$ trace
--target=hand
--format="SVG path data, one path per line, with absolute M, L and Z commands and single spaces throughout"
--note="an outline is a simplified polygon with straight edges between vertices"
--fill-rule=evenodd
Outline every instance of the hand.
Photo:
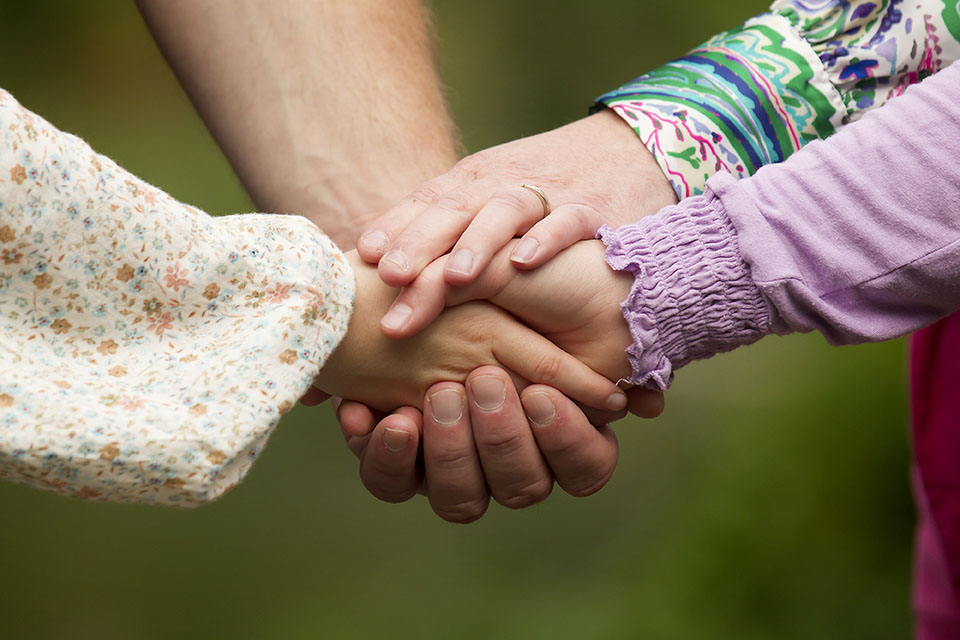
M 521 268 L 534 268 L 577 240 L 592 238 L 603 223 L 617 228 L 676 202 L 676 197 L 658 164 L 633 131 L 613 112 L 605 110 L 555 130 L 494 147 L 464 158 L 450 171 L 426 183 L 367 228 L 357 246 L 362 259 L 377 264 L 382 281 L 393 286 L 408 286 L 429 263 L 454 248 L 442 276 L 449 284 L 464 285 L 481 273 L 494 254 L 515 236 L 526 233 L 513 258 Z M 519 186 L 531 182 L 545 191 L 554 211 L 544 219 L 542 204 L 535 194 Z
M 503 311 L 487 303 L 468 303 L 446 311 L 427 331 L 411 338 L 396 341 L 385 337 L 378 328 L 377 322 L 396 292 L 380 282 L 373 267 L 365 264 L 353 252 L 347 256 L 354 268 L 357 294 L 348 332 L 317 376 L 316 386 L 333 395 L 352 398 L 383 410 L 391 410 L 402 405 L 418 406 L 428 386 L 437 381 L 463 382 L 471 370 L 485 364 L 501 365 L 513 372 L 518 383 L 548 383 L 588 406 L 615 411 L 626 408 L 626 397 L 610 380 L 563 351 L 564 344 L 558 346 L 519 323 Z M 616 367 L 610 367 L 606 377 L 614 377 Z
M 594 428 L 573 403 L 554 389 L 538 385 L 529 386 L 518 396 L 506 372 L 494 367 L 481 367 L 469 375 L 466 386 L 449 382 L 439 383 L 428 389 L 425 415 L 406 407 L 376 423 L 374 414 L 358 403 L 341 403 L 337 409 L 348 445 L 360 460 L 360 477 L 373 495 L 388 502 L 403 502 L 419 492 L 426 494 L 435 512 L 448 522 L 472 522 L 485 513 L 490 497 L 508 508 L 523 508 L 541 501 L 550 494 L 554 480 L 570 494 L 584 497 L 600 489 L 611 476 L 617 461 L 617 442 L 610 427 Z M 488 404 L 483 395 L 492 385 L 500 404 Z M 422 456 L 418 456 L 418 444 L 422 444 Z
M 517 404 L 507 400 L 499 411 L 485 416 L 474 403 L 468 403 L 473 437 L 467 437 L 471 427 L 464 410 L 459 424 L 441 429 L 416 412 L 402 411 L 382 419 L 361 404 L 343 401 L 337 413 L 349 446 L 361 460 L 361 479 L 374 496 L 392 502 L 407 500 L 419 490 L 426 492 L 436 512 L 451 521 L 470 521 L 480 516 L 486 507 L 485 480 L 498 503 L 517 508 L 535 503 L 546 497 L 553 478 L 572 495 L 588 495 L 604 485 L 616 463 L 616 447 L 603 446 L 612 436 L 605 427 L 596 430 L 575 405 L 554 390 L 544 387 L 529 387 L 520 395 L 530 425 L 519 412 Z M 548 295 L 536 293 L 549 291 L 557 298 L 568 302 L 575 316 L 564 335 L 567 340 L 577 337 L 583 327 L 594 327 L 598 335 L 611 336 L 623 329 L 617 304 L 628 292 L 630 277 L 610 271 L 603 261 L 603 249 L 599 242 L 580 243 L 543 269 L 524 275 L 512 270 L 503 252 L 472 290 L 453 290 L 465 298 L 495 291 L 500 303 L 529 302 L 529 309 L 541 309 L 527 318 L 543 312 Z M 663 394 L 636 387 L 628 392 L 631 412 L 644 417 L 654 417 L 663 411 Z M 554 410 L 552 419 L 539 412 L 535 401 L 549 398 Z M 441 474 L 435 471 L 451 459 L 460 462 L 456 470 Z M 522 470 L 520 482 L 511 482 L 510 469 Z M 570 296 L 558 283 L 565 283 L 582 294 Z M 424 443 L 422 464 L 418 464 L 417 443 Z M 439 438 L 441 446 L 428 447 L 431 437 Z M 594 416 L 604 422 L 617 416 Z M 507 384 L 507 398 L 516 394 Z M 464 389 L 458 385 L 460 397 L 467 397 Z M 483 446 L 491 441 L 502 446 Z M 422 486 L 425 471 L 428 482 Z
M 605 248 L 599 240 L 581 241 L 564 250 L 547 264 L 533 271 L 519 271 L 509 258 L 516 241 L 509 244 L 498 253 L 481 276 L 472 284 L 460 288 L 443 283 L 443 260 L 431 264 L 413 284 L 403 289 L 392 306 L 405 305 L 414 310 L 404 328 L 399 331 L 380 323 L 384 333 L 398 339 L 407 337 L 426 327 L 445 306 L 459 305 L 480 299 L 497 305 L 590 366 L 613 379 L 628 378 L 632 372 L 625 352 L 632 342 L 630 329 L 620 310 L 620 303 L 629 296 L 633 282 L 632 274 L 610 270 L 605 261 Z

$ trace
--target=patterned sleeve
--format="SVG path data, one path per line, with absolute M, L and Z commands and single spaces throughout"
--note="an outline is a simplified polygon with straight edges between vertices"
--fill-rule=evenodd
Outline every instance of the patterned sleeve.
M 609 107 L 627 121 L 654 155 L 681 199 L 702 192 L 708 177 L 724 171 L 741 178 L 752 174 L 761 166 L 782 161 L 811 140 L 825 138 L 844 125 L 901 93 L 909 86 L 960 58 L 960 1 L 951 0 L 775 0 L 770 12 L 749 20 L 737 29 L 719 34 L 686 55 L 599 97 L 596 108 Z
M 0 477 L 86 499 L 190 505 L 214 499 L 239 481 L 262 449 L 278 420 L 305 391 L 346 330 L 353 300 L 353 274 L 337 247 L 304 217 L 254 214 L 212 218 L 136 178 L 74 136 L 63 133 L 0 91 Z

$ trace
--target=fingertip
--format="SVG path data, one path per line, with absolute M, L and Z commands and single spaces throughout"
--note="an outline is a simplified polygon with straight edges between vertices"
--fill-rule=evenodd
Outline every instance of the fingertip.
M 538 387 L 537 389 L 523 392 L 520 397 L 525 414 L 529 422 L 533 425 L 539 427 L 546 427 L 554 424 L 557 419 L 558 413 L 558 409 L 557 402 L 547 388 Z
M 449 283 L 458 286 L 471 282 L 474 278 L 478 270 L 477 265 L 477 258 L 472 250 L 463 248 L 463 249 L 454 248 L 454 250 L 446 261 L 444 268 L 444 280 Z
M 541 249 L 541 244 L 538 239 L 530 236 L 525 236 L 515 247 L 510 257 L 511 262 L 521 268 L 530 268 Z
M 413 308 L 408 304 L 398 298 L 390 307 L 380 321 L 381 331 L 389 337 L 398 338 L 408 335 L 407 328 L 413 315 Z
M 390 250 L 379 259 L 378 266 L 378 274 L 383 282 L 389 286 L 396 287 L 406 286 L 414 279 L 416 275 L 411 268 L 409 260 L 405 253 L 400 250 Z
M 312 407 L 321 404 L 331 397 L 321 390 L 315 387 L 311 387 L 300 399 L 300 403 L 305 406 Z
M 367 262 L 375 265 L 381 258 L 386 250 L 389 243 L 389 238 L 386 233 L 378 229 L 373 229 L 364 233 L 359 239 L 357 245 L 357 251 L 361 258 Z
M 627 408 L 629 412 L 639 417 L 650 419 L 655 418 L 661 415 L 665 408 L 665 398 L 663 392 L 642 387 L 627 390 L 628 403 Z
M 391 453 L 400 453 L 417 444 L 420 434 L 418 426 L 409 416 L 398 413 L 394 413 L 383 419 L 377 427 L 381 434 L 381 443 L 386 450 Z
M 371 409 L 364 404 L 348 401 L 343 401 L 337 411 L 337 417 L 343 432 L 348 435 L 356 437 L 360 437 L 368 435 L 372 432 L 376 425 L 376 419 Z

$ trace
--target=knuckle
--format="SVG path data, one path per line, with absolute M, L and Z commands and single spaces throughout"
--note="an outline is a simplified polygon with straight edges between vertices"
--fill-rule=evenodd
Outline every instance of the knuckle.
M 474 455 L 473 451 L 467 451 L 460 449 L 441 449 L 429 453 L 429 462 L 433 473 L 439 472 L 458 471 L 468 467 L 474 462 Z
M 502 191 L 495 194 L 491 197 L 489 202 L 497 205 L 522 211 L 528 208 L 529 203 L 520 194 L 510 191 Z
M 562 370 L 562 366 L 561 359 L 555 355 L 544 355 L 539 358 L 534 368 L 534 372 L 536 379 L 535 381 L 550 386 L 557 381 Z
M 545 478 L 539 478 L 535 480 L 519 486 L 515 489 L 509 491 L 504 494 L 494 496 L 498 503 L 507 508 L 512 509 L 522 509 L 539 503 L 545 500 L 551 494 L 553 486 L 553 479 Z
M 572 496 L 577 497 L 585 497 L 593 494 L 597 492 L 605 486 L 612 476 L 615 468 L 611 465 L 605 465 L 598 470 L 591 472 L 581 474 L 572 479 L 567 479 L 560 483 L 563 490 Z
M 380 486 L 373 487 L 365 485 L 370 493 L 378 499 L 386 503 L 397 504 L 408 501 L 416 494 L 416 490 L 413 488 L 398 489 L 379 487 Z
M 432 203 L 439 199 L 444 192 L 437 184 L 429 182 L 423 184 L 411 193 L 408 197 L 413 203 Z
M 472 204 L 470 198 L 464 193 L 457 191 L 453 191 L 442 194 L 436 201 L 434 205 L 439 208 L 450 212 L 465 213 L 470 212 L 472 208 Z
M 361 479 L 365 487 L 373 496 L 382 501 L 390 503 L 396 503 L 405 502 L 415 495 L 416 489 L 400 474 L 367 471 L 367 473 L 361 473 Z
M 477 520 L 485 514 L 489 504 L 489 500 L 486 496 L 455 503 L 449 505 L 433 504 L 431 505 L 435 513 L 444 520 L 452 523 L 463 524 L 468 524 Z
M 570 215 L 580 224 L 586 225 L 594 221 L 595 217 L 595 210 L 591 207 L 581 204 L 573 204 L 569 206 Z
M 482 431 L 475 434 L 476 446 L 482 451 L 484 456 L 499 458 L 508 458 L 521 452 L 527 446 L 527 440 L 520 431 L 506 430 L 498 430 L 491 432 Z

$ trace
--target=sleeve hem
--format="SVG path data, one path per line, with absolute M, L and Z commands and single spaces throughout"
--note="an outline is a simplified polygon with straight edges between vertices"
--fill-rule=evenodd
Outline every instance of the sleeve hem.
M 615 230 L 605 226 L 597 233 L 607 246 L 607 261 L 612 269 L 631 272 L 635 279 L 630 296 L 620 305 L 634 340 L 627 353 L 633 372 L 629 382 L 663 390 L 669 387 L 675 370 L 694 360 L 701 359 L 753 342 L 769 332 L 771 313 L 740 252 L 735 230 L 719 199 L 710 190 L 705 194 L 664 210 L 635 224 Z

